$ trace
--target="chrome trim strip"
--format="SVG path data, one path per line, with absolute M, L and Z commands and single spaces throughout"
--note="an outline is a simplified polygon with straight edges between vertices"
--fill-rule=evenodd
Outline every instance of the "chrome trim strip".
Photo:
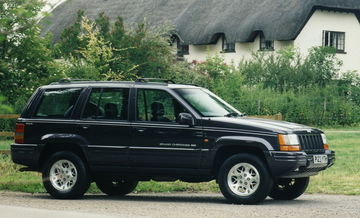
M 12 144 L 11 146 L 26 147 L 38 147 L 38 144 Z
M 88 145 L 89 148 L 104 148 L 119 149 L 125 149 L 129 147 L 127 146 L 108 146 L 94 145 Z
M 134 147 L 130 146 L 129 148 L 131 149 L 138 150 L 144 149 L 145 150 L 172 150 L 189 151 L 201 150 L 205 150 L 207 149 L 202 149 L 186 148 L 178 148 L 162 147 Z
M 103 148 L 120 149 L 125 149 L 127 148 L 137 150 L 145 149 L 146 150 L 174 150 L 191 151 L 199 150 L 202 151 L 208 151 L 211 149 L 203 149 L 185 148 L 179 148 L 161 147 L 144 147 L 126 146 L 110 146 L 92 145 L 88 145 L 89 148 Z

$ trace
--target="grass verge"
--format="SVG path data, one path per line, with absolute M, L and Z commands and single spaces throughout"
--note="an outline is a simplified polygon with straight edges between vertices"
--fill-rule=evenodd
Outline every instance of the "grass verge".
M 360 133 L 352 132 L 360 129 L 360 128 L 354 129 L 350 132 L 330 132 L 327 134 L 331 149 L 336 151 L 336 160 L 335 165 L 316 176 L 311 177 L 310 185 L 306 193 L 346 194 L 344 195 L 360 195 L 360 147 Z M 0 155 L 0 190 L 6 190 L 28 192 L 45 192 L 41 182 L 41 174 L 32 172 L 18 172 L 20 166 L 13 164 L 8 156 Z M 174 182 L 160 182 L 150 181 L 148 182 L 140 182 L 135 191 L 138 192 L 176 192 L 180 191 L 195 192 L 203 191 L 208 192 L 219 192 L 217 185 L 214 181 L 205 183 L 187 183 L 178 181 Z M 0 141 L 0 150 L 8 148 L 12 140 Z M 98 193 L 99 191 L 93 183 L 88 191 L 92 193 Z

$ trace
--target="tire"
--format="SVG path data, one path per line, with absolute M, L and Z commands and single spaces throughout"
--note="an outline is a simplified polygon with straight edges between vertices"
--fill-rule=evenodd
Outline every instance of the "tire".
M 308 186 L 309 182 L 309 177 L 303 177 L 305 178 L 287 179 L 278 179 L 276 183 L 275 183 L 269 196 L 275 200 L 291 200 L 295 199 L 303 194 Z
M 268 195 L 273 185 L 273 181 L 265 164 L 260 158 L 254 155 L 244 153 L 246 154 L 240 154 L 234 155 L 227 159 L 222 165 L 219 170 L 218 177 L 218 181 L 220 189 L 225 198 L 232 203 L 239 204 L 256 204 L 264 200 Z
M 87 168 L 81 158 L 75 154 L 67 151 L 63 151 L 52 154 L 44 166 L 42 173 L 43 184 L 48 193 L 53 197 L 57 199 L 74 199 L 82 197 L 89 187 L 90 181 Z
M 97 187 L 104 193 L 110 196 L 124 196 L 132 192 L 136 187 L 138 183 L 138 181 L 128 180 L 113 181 L 109 180 L 97 180 L 96 183 Z

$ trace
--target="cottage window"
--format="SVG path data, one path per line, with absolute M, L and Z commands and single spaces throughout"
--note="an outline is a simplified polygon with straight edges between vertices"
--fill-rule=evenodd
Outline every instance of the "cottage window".
M 339 53 L 344 53 L 345 51 L 345 33 L 343 32 L 325 31 L 323 31 L 323 46 L 330 46 L 336 48 L 336 52 Z
M 260 34 L 260 51 L 273 51 L 274 49 L 274 40 L 266 40 L 263 34 Z
M 222 37 L 222 52 L 235 52 L 235 43 L 228 43 L 226 39 L 226 37 Z
M 171 38 L 170 45 L 173 45 L 173 43 L 176 43 L 177 52 L 177 56 L 179 57 L 183 57 L 184 55 L 188 55 L 189 53 L 189 45 L 187 45 L 181 44 L 180 39 L 176 36 L 172 36 Z

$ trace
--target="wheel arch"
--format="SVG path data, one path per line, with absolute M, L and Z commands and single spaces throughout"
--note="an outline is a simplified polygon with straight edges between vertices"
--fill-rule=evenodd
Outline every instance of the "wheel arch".
M 78 135 L 72 134 L 47 134 L 49 135 L 44 135 L 41 140 L 42 143 L 38 166 L 39 166 L 39 170 L 41 170 L 45 162 L 47 161 L 51 154 L 62 151 L 67 151 L 72 152 L 79 156 L 84 162 L 85 165 L 88 165 L 88 157 L 86 152 L 87 142 L 84 138 Z
M 226 136 L 227 137 L 222 137 L 217 140 L 215 148 L 216 152 L 213 158 L 213 174 L 215 178 L 223 162 L 230 157 L 236 154 L 243 153 L 247 153 L 252 154 L 260 158 L 264 161 L 264 164 L 268 167 L 267 159 L 266 158 L 266 153 L 270 150 L 274 150 L 270 143 L 266 140 L 262 138 L 252 137 L 246 137 L 236 136 L 232 137 Z

